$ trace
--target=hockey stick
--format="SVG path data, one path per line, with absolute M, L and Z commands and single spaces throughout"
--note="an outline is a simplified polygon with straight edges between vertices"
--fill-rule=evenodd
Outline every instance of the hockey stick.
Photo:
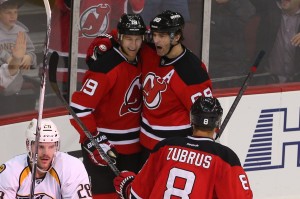
M 112 160 L 109 157 L 99 145 L 87 128 L 76 114 L 72 108 L 70 106 L 61 93 L 57 83 L 56 75 L 59 56 L 57 52 L 53 52 L 50 57 L 49 66 L 49 78 L 50 84 L 53 90 L 64 106 L 69 112 L 70 113 L 81 128 L 87 137 L 92 143 L 96 148 L 103 158 L 108 164 L 108 165 L 112 170 L 115 174 L 117 176 L 118 176 L 120 172 L 117 167 L 113 164 Z
M 30 193 L 30 199 L 34 198 L 35 183 L 36 175 L 37 164 L 38 154 L 38 147 L 40 138 L 41 122 L 42 118 L 44 101 L 45 93 L 46 76 L 47 60 L 47 56 L 49 49 L 48 50 L 49 42 L 49 38 L 51 29 L 50 25 L 51 21 L 51 10 L 50 5 L 48 0 L 43 0 L 46 12 L 47 20 L 47 29 L 44 48 L 43 61 L 43 66 L 42 70 L 40 88 L 39 105 L 37 123 L 36 133 L 35 144 L 35 150 L 33 154 L 31 154 L 32 156 L 32 175 Z
M 240 100 L 249 83 L 252 78 L 254 73 L 255 73 L 260 62 L 265 54 L 265 51 L 261 50 L 258 55 L 245 80 L 240 90 L 228 112 L 218 132 L 217 133 L 215 140 L 221 137 L 222 134 L 228 122 L 232 115 Z

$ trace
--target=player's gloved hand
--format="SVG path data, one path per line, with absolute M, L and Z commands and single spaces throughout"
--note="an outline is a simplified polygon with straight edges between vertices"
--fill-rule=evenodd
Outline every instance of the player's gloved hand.
M 111 144 L 105 135 L 101 135 L 98 131 L 97 134 L 94 138 L 99 144 L 99 145 L 108 156 L 114 164 L 116 163 L 116 159 L 118 155 L 117 152 L 114 147 L 113 144 Z M 83 144 L 83 148 L 89 153 L 89 157 L 92 162 L 96 165 L 101 166 L 107 166 L 108 164 L 104 159 L 90 140 L 86 140 Z
M 134 179 L 136 175 L 134 172 L 128 171 L 122 171 L 118 176 L 114 178 L 114 186 L 116 191 L 122 199 L 127 199 L 129 195 L 131 185 L 130 187 L 131 182 L 134 180 Z
M 104 53 L 112 48 L 112 43 L 110 39 L 113 37 L 107 34 L 102 34 L 98 36 L 92 41 L 92 42 L 89 47 L 87 51 L 86 60 L 87 65 L 91 64 L 94 61 Z

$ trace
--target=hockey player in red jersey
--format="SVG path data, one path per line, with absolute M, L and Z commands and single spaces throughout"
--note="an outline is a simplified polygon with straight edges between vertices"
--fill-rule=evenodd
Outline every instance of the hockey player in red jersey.
M 155 17 L 150 23 L 151 34 L 154 45 L 147 45 L 141 50 L 142 62 L 143 86 L 143 104 L 141 132 L 140 137 L 140 141 L 144 148 L 147 156 L 149 152 L 157 143 L 165 138 L 179 136 L 184 137 L 191 134 L 191 130 L 189 120 L 189 111 L 191 106 L 199 96 L 212 96 L 212 84 L 210 78 L 204 65 L 191 51 L 182 44 L 183 36 L 184 20 L 181 14 L 170 10 L 166 10 Z
M 114 180 L 115 187 L 121 198 L 129 199 L 148 198 L 175 198 L 208 199 L 216 198 L 221 199 L 251 199 L 253 196 L 247 176 L 240 163 L 238 156 L 229 148 L 214 141 L 213 137 L 216 130 L 220 124 L 223 110 L 219 102 L 216 98 L 208 97 L 199 97 L 192 106 L 190 112 L 191 124 L 193 128 L 193 135 L 182 138 L 172 138 L 166 139 L 157 144 L 141 171 L 136 176 L 133 172 L 125 171 L 121 172 Z
M 139 140 L 141 104 L 142 99 L 141 92 L 141 67 L 139 61 L 138 53 L 142 44 L 146 27 L 141 17 L 137 14 L 124 14 L 120 19 L 117 27 L 118 31 L 118 43 L 114 43 L 113 47 L 100 56 L 90 66 L 84 77 L 84 83 L 80 91 L 73 93 L 71 106 L 101 146 L 113 159 L 119 169 L 124 169 L 137 172 L 141 168 L 140 159 L 140 154 L 141 148 Z M 106 198 L 116 198 L 117 195 L 114 189 L 113 182 L 114 174 L 98 152 L 92 145 L 78 125 L 72 118 L 71 121 L 72 125 L 77 129 L 80 134 L 80 143 L 82 144 L 83 160 L 91 179 L 93 199 Z
M 146 160 L 154 146 L 160 141 L 166 138 L 191 135 L 191 127 L 189 121 L 189 109 L 196 99 L 200 96 L 204 96 L 208 97 L 212 96 L 212 84 L 205 65 L 187 48 L 182 44 L 183 38 L 184 19 L 180 13 L 166 10 L 154 18 L 150 23 L 150 27 L 153 43 L 146 43 L 141 49 L 143 89 L 143 97 L 142 120 L 140 137 L 140 141 L 143 147 L 143 161 Z M 107 46 L 107 38 L 96 38 L 94 42 L 98 45 L 96 48 L 102 44 Z

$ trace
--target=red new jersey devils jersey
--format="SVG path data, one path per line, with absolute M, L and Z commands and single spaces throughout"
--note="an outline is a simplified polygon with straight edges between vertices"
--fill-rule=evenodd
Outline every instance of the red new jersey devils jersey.
M 164 198 L 207 199 L 211 198 L 226 199 L 252 199 L 252 193 L 247 176 L 240 163 L 238 156 L 229 148 L 213 141 L 213 139 L 188 136 L 187 138 L 172 138 L 166 139 L 157 145 L 142 169 L 135 178 L 131 185 L 131 199 L 142 198 Z
M 142 11 L 144 6 L 144 0 L 86 0 L 80 1 L 79 32 L 78 45 L 78 49 L 79 57 L 85 57 L 86 51 L 93 39 L 99 35 L 99 34 L 103 34 L 111 31 L 111 29 L 116 27 L 117 22 L 123 13 L 127 13 L 128 3 L 129 3 L 134 13 L 138 13 Z M 49 48 L 56 51 L 63 56 L 67 56 L 69 49 L 70 17 L 71 15 L 70 8 L 65 7 L 64 0 L 56 0 L 54 9 L 52 13 L 51 32 L 50 37 Z
M 87 71 L 84 78 L 84 84 L 79 92 L 75 92 L 72 96 L 71 106 L 86 126 L 90 132 L 94 132 L 99 131 L 103 134 L 105 134 L 111 143 L 114 144 L 118 152 L 122 154 L 129 154 L 138 152 L 140 149 L 139 141 L 140 121 L 141 99 L 141 69 L 139 64 L 135 63 L 128 63 L 125 58 L 117 48 L 113 48 L 96 61 L 90 66 L 90 70 Z M 71 122 L 80 134 L 80 141 L 83 142 L 86 137 L 84 133 L 75 121 L 71 118 Z
M 184 137 L 191 134 L 189 112 L 191 106 L 199 96 L 212 96 L 212 84 L 207 72 L 206 68 L 196 56 L 189 50 L 185 48 L 181 55 L 172 60 L 165 57 L 161 57 L 157 55 L 155 49 L 148 45 L 146 45 L 141 49 L 142 60 L 143 94 L 143 100 L 142 123 L 140 139 L 142 145 L 149 149 L 152 149 L 158 141 L 169 137 L 180 136 Z

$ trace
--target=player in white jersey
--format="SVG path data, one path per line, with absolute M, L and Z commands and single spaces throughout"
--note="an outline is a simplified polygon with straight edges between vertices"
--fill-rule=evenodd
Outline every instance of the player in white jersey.
M 83 198 L 92 199 L 90 185 L 87 173 L 83 164 L 80 160 L 65 153 L 59 152 L 60 134 L 52 120 L 44 119 L 41 122 L 40 138 L 38 148 L 38 152 L 36 176 L 34 194 L 35 199 L 43 198 L 44 199 L 76 199 Z M 0 166 L 0 199 L 20 198 L 25 199 L 29 198 L 30 194 L 32 179 L 31 169 L 35 146 L 35 139 L 37 120 L 33 118 L 26 131 L 26 145 L 28 153 L 17 156 L 9 160 Z

